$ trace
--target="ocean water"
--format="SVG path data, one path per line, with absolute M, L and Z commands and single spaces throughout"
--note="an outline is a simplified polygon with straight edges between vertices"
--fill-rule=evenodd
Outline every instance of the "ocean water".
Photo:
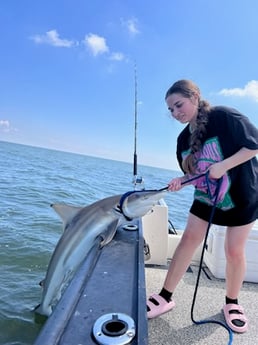
M 65 203 L 82 206 L 90 204 L 105 197 L 126 192 L 133 189 L 132 178 L 132 164 L 76 154 L 4 142 L 0 142 L 0 243 L 0 345 L 29 345 L 33 343 L 42 326 L 35 321 L 33 309 L 39 304 L 41 295 L 39 283 L 44 277 L 51 255 L 62 232 L 62 222 L 49 205 L 53 203 Z M 186 187 L 176 193 L 167 193 L 165 200 L 169 209 L 169 218 L 176 229 L 184 229 L 187 213 L 192 200 L 192 192 L 191 187 Z M 159 189 L 165 187 L 170 180 L 181 173 L 153 167 L 138 166 L 138 174 L 144 177 L 146 189 Z

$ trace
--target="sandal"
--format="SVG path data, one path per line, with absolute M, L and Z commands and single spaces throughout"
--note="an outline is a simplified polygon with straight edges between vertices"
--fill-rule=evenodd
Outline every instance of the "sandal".
M 173 309 L 175 305 L 175 303 L 172 299 L 170 302 L 168 302 L 162 297 L 158 294 L 152 294 L 149 298 L 147 302 L 147 305 L 149 309 L 147 312 L 147 315 L 148 319 L 154 318 L 163 314 Z
M 240 305 L 236 304 L 225 304 L 223 308 L 224 315 L 227 325 L 235 332 L 239 333 L 243 333 L 247 331 L 248 327 L 248 320 L 244 314 L 244 310 Z

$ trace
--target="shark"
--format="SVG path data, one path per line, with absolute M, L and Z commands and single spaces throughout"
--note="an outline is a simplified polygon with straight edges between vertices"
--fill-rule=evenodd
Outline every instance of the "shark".
M 50 259 L 44 280 L 40 284 L 43 288 L 41 299 L 41 303 L 33 310 L 38 314 L 49 316 L 52 314 L 53 306 L 58 302 L 62 295 L 64 288 L 72 278 L 76 271 L 85 259 L 96 242 L 96 239 L 100 238 L 100 249 L 112 241 L 117 229 L 123 222 L 137 218 L 142 217 L 151 211 L 158 201 L 164 197 L 166 191 L 162 190 L 144 190 L 128 192 L 122 195 L 117 195 L 108 197 L 83 207 L 64 204 L 51 204 L 53 208 L 63 221 L 63 232 L 56 246 Z

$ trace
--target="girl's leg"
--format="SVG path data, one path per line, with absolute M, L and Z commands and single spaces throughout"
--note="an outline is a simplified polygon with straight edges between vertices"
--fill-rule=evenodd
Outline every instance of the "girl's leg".
M 249 224 L 241 226 L 229 227 L 227 229 L 225 241 L 226 268 L 226 296 L 232 299 L 237 299 L 242 285 L 245 273 L 246 268 L 245 251 L 246 242 L 250 231 L 254 223 L 254 222 Z
M 189 266 L 195 251 L 204 238 L 207 229 L 208 223 L 205 221 L 190 213 L 188 219 L 186 228 L 178 245 L 171 261 L 164 284 L 164 288 L 169 292 L 173 292 L 184 274 Z
M 227 323 L 230 328 L 234 331 L 240 333 L 247 331 L 248 327 L 248 321 L 245 315 L 244 310 L 238 303 L 238 295 L 240 291 L 243 281 L 246 269 L 245 251 L 245 247 L 248 235 L 254 223 L 255 222 L 242 226 L 228 227 L 227 229 L 225 241 L 226 267 L 226 303 L 223 308 L 224 315 Z
M 193 255 L 198 246 L 202 241 L 205 235 L 208 223 L 193 215 L 189 214 L 188 220 L 186 228 L 174 254 L 168 270 L 167 274 L 162 291 L 158 294 L 154 294 L 149 297 L 147 304 L 147 312 L 148 318 L 156 317 L 171 310 L 176 305 L 172 299 L 171 301 L 171 296 L 178 283 L 186 271 L 191 261 Z

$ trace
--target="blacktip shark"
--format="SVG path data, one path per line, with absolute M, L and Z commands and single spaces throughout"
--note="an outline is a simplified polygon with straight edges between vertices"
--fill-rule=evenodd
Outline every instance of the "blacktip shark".
M 53 306 L 61 297 L 63 288 L 71 279 L 93 246 L 97 238 L 101 235 L 101 248 L 109 243 L 113 238 L 116 232 L 117 227 L 125 220 L 141 217 L 150 212 L 160 199 L 164 197 L 166 191 L 162 190 L 145 190 L 129 192 L 122 195 L 118 195 L 105 198 L 85 207 L 78 207 L 62 204 L 55 204 L 51 205 L 61 218 L 63 222 L 63 227 L 64 231 L 55 248 L 49 263 L 45 278 L 40 285 L 43 287 L 41 302 L 35 309 L 36 313 L 48 316 L 51 315 Z

